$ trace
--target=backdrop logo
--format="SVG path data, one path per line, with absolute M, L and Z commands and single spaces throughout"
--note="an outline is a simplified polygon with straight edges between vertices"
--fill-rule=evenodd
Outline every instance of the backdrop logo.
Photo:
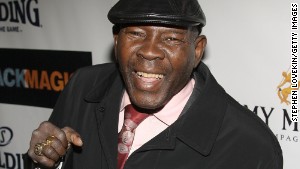
M 54 105 L 59 94 L 63 89 L 69 80 L 73 72 L 81 67 L 91 65 L 92 63 L 91 52 L 59 51 L 36 50 L 14 49 L 0 49 L 0 101 L 1 103 L 17 104 L 35 106 L 53 108 Z
M 278 140 L 282 141 L 298 143 L 299 141 L 299 123 L 297 122 L 292 122 L 292 118 L 290 114 L 288 113 L 287 109 L 283 109 L 271 107 L 257 106 L 255 106 L 243 105 L 249 109 L 258 116 L 268 125 L 270 124 L 270 121 L 272 121 L 274 116 L 281 117 L 280 119 L 282 119 L 280 121 L 276 121 L 276 127 L 279 127 L 277 128 L 273 128 L 276 133 L 274 133 L 276 136 Z
M 4 146 L 8 145 L 11 141 L 13 137 L 13 131 L 8 127 L 0 127 L 0 147 L 3 146 Z
M 292 89 L 291 78 L 291 73 L 288 69 L 288 71 L 283 71 L 282 74 L 282 79 L 280 83 L 277 87 L 278 91 L 277 90 L 277 94 L 280 100 L 280 103 L 288 105 L 292 104 L 291 103 L 289 99 L 289 97 L 291 94 Z M 298 86 L 297 88 L 293 88 L 293 90 L 299 90 L 300 81 L 298 82 Z
M 0 0 L 0 23 L 2 22 L 6 22 L 22 24 L 28 24 L 32 25 L 36 27 L 41 27 L 40 21 L 38 4 L 38 0 L 8 0 L 4 1 Z M 6 26 L 0 25 L 0 32 L 19 32 L 23 31 L 18 27 L 20 26 Z
M 2 71 L 0 67 L 0 87 L 9 87 L 24 88 L 40 90 L 45 90 L 62 91 L 64 87 L 67 83 L 70 77 L 70 73 L 68 72 L 53 71 L 41 70 L 42 71 L 36 70 L 25 69 L 15 68 L 6 68 Z

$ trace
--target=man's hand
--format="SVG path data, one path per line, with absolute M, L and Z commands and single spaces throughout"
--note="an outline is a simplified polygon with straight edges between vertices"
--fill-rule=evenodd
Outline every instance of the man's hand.
M 31 157 L 34 162 L 38 163 L 43 166 L 48 167 L 53 167 L 59 162 L 60 158 L 65 155 L 70 145 L 72 144 L 76 146 L 82 146 L 83 144 L 79 134 L 76 131 L 69 127 L 65 127 L 61 129 L 49 122 L 42 122 L 37 129 L 33 131 L 30 143 L 30 147 L 27 154 Z

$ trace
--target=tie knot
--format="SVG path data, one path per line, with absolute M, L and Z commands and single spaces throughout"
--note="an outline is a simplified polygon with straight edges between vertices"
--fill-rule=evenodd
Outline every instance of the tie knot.
M 145 119 L 149 116 L 149 114 L 143 113 L 138 112 L 132 105 L 128 105 L 125 107 L 124 124 L 127 128 L 128 126 L 128 130 L 133 130 Z

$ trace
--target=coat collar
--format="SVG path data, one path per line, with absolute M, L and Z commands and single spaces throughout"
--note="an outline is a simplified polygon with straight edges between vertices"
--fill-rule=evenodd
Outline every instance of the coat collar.
M 111 64 L 106 64 L 107 67 L 108 68 L 100 71 L 105 71 L 105 73 L 101 72 L 99 72 L 99 76 L 101 74 L 102 77 L 99 77 L 97 82 L 95 83 L 94 87 L 90 89 L 90 90 L 85 97 L 84 100 L 88 102 L 94 103 L 98 103 L 102 101 L 108 93 L 108 91 L 112 89 L 112 83 L 114 83 L 116 84 L 116 88 L 122 89 L 123 91 L 124 86 L 119 72 L 116 64 L 110 63 Z
M 195 70 L 194 76 L 196 83 L 193 93 L 183 111 L 183 115 L 177 120 L 175 127 L 176 136 L 190 146 L 203 155 L 207 156 L 211 151 L 218 134 L 221 127 L 224 115 L 227 108 L 226 94 L 222 87 L 219 85 L 205 64 L 201 63 L 196 72 Z
M 124 90 L 124 85 L 121 77 L 119 73 L 116 65 L 110 64 L 108 69 L 101 70 L 101 72 L 98 72 L 98 76 L 101 76 L 95 84 L 93 88 L 88 93 L 85 98 L 84 98 L 86 102 L 91 103 L 96 103 L 95 110 L 95 115 L 97 123 L 98 129 L 99 140 L 101 144 L 107 161 L 110 169 L 116 168 L 117 160 L 117 149 L 118 131 L 118 127 L 119 109 L 121 100 Z

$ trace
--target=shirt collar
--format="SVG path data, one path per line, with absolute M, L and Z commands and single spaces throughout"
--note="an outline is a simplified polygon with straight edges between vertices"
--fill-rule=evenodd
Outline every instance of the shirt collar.
M 178 114 L 179 115 L 183 108 L 186 103 L 186 102 L 191 95 L 194 87 L 195 81 L 194 79 L 191 79 L 186 85 L 183 89 L 174 96 L 172 98 L 164 107 L 164 108 L 159 111 L 160 112 L 154 113 L 158 116 L 168 116 L 168 112 L 174 112 L 173 109 L 178 109 L 180 110 Z M 128 94 L 126 90 L 125 91 L 121 102 L 120 111 L 124 111 L 125 106 L 126 106 L 132 103 L 131 102 Z M 186 100 L 184 103 L 181 101 Z

